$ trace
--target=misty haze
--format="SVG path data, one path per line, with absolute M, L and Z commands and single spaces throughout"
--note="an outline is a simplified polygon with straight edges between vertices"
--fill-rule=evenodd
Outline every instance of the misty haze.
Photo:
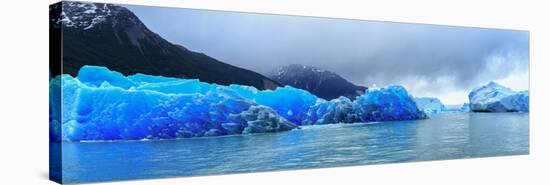
M 281 66 L 292 64 L 300 64 L 319 68 L 334 72 L 357 85 L 369 87 L 374 85 L 382 87 L 392 84 L 404 85 L 414 96 L 431 96 L 438 97 L 446 104 L 461 104 L 467 102 L 468 92 L 474 88 L 494 81 L 518 91 L 528 89 L 529 33 L 524 31 L 476 28 L 353 20 L 259 14 L 247 14 L 231 12 L 150 7 L 127 6 L 153 31 L 173 42 L 183 45 L 192 50 L 202 52 L 227 63 L 262 73 L 267 74 Z

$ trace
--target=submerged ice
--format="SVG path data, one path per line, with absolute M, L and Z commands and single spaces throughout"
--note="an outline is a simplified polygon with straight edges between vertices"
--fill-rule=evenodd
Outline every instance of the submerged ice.
M 424 113 L 418 109 L 411 97 L 403 87 L 397 85 L 378 89 L 369 89 L 354 101 L 344 97 L 328 101 L 317 97 L 306 91 L 288 86 L 278 88 L 274 90 L 258 90 L 253 87 L 238 85 L 225 86 L 206 83 L 193 79 L 182 79 L 140 74 L 126 76 L 103 67 L 93 66 L 84 66 L 80 70 L 76 78 L 69 75 L 63 75 L 52 79 L 51 89 L 62 89 L 62 97 L 61 118 L 50 115 L 52 134 L 50 138 L 54 140 L 74 141 L 93 140 L 121 140 L 162 139 L 243 134 L 285 131 L 297 128 L 301 125 L 382 121 L 422 119 L 426 117 Z

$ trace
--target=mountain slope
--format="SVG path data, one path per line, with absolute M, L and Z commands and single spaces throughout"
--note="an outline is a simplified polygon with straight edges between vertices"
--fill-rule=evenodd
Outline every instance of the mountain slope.
M 155 33 L 149 30 L 131 11 L 124 7 L 111 4 L 73 2 L 62 2 L 50 7 L 52 9 L 62 9 L 60 15 L 50 15 L 50 31 L 61 28 L 63 49 L 63 73 L 70 74 L 74 76 L 83 65 L 93 65 L 104 66 L 127 75 L 139 73 L 172 77 L 200 79 L 205 82 L 225 85 L 234 84 L 250 85 L 260 89 L 275 89 L 279 84 L 258 73 L 227 64 L 201 53 L 191 51 L 182 46 L 170 43 Z
M 283 66 L 267 75 L 267 76 L 283 85 L 287 85 L 306 90 L 317 96 L 327 100 L 335 99 L 341 96 L 347 97 L 353 100 L 357 96 L 363 94 L 366 89 L 366 87 L 354 85 L 354 84 L 346 80 L 337 74 L 336 73 L 324 70 L 314 67 L 295 64 Z

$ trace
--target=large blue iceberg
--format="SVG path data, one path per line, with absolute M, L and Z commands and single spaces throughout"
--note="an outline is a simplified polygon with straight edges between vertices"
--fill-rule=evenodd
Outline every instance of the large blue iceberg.
M 404 87 L 396 85 L 393 85 L 386 88 L 381 88 L 379 89 L 375 88 L 367 89 L 365 93 L 357 98 L 354 102 L 353 106 L 354 110 L 354 115 L 357 115 L 360 122 L 383 121 L 395 121 L 408 120 L 423 119 L 427 118 L 426 114 L 418 109 L 411 95 L 410 96 Z
M 84 66 L 80 70 L 76 78 L 69 75 L 62 75 L 51 80 L 51 89 L 62 89 L 62 97 L 61 118 L 50 117 L 52 131 L 50 136 L 51 140 L 77 141 L 92 140 L 121 140 L 164 139 L 256 133 L 285 131 L 297 128 L 301 125 L 339 123 L 422 119 L 426 117 L 418 108 L 406 90 L 400 86 L 390 86 L 386 88 L 366 90 L 365 94 L 352 101 L 344 97 L 328 101 L 318 98 L 306 91 L 287 86 L 271 90 L 258 90 L 253 87 L 238 85 L 226 86 L 206 83 L 193 79 L 184 79 L 138 74 L 126 76 L 103 67 L 93 66 Z M 53 97 L 51 101 L 59 101 Z
M 432 114 L 441 113 L 445 111 L 446 111 L 446 107 L 443 104 L 438 98 L 430 97 L 416 97 L 418 98 L 414 98 L 414 100 L 416 104 L 419 109 L 427 114 Z
M 529 112 L 529 95 L 528 91 L 523 91 L 517 92 L 498 84 L 494 82 L 491 82 L 486 85 L 477 88 L 471 91 L 469 95 L 470 107 L 471 112 Z
M 422 119 L 427 118 L 426 114 L 419 110 L 412 98 L 402 86 L 393 85 L 386 88 L 368 88 L 363 95 L 357 97 L 355 101 L 352 101 L 346 97 L 341 97 L 328 101 L 320 99 L 317 104 L 309 108 L 308 117 L 302 124 L 306 125 L 317 124 L 344 123 L 364 122 L 387 121 L 396 121 Z

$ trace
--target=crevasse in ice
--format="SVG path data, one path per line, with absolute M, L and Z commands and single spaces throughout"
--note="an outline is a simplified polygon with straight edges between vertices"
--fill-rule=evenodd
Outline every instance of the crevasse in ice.
M 193 79 L 182 79 L 140 74 L 126 76 L 103 67 L 93 66 L 84 66 L 80 70 L 76 78 L 69 75 L 63 75 L 52 79 L 50 87 L 53 91 L 60 86 L 62 91 L 61 119 L 50 115 L 51 128 L 54 132 L 49 136 L 53 140 L 75 141 L 92 140 L 119 140 L 162 139 L 240 134 L 286 131 L 296 128 L 300 125 L 313 124 L 345 123 L 420 119 L 426 117 L 416 106 L 410 95 L 400 86 L 390 86 L 386 88 L 366 90 L 365 94 L 352 101 L 344 97 L 328 101 L 318 98 L 306 91 L 287 86 L 271 90 L 258 90 L 253 87 L 238 85 L 225 86 L 201 82 Z M 53 97 L 52 101 L 59 101 Z

